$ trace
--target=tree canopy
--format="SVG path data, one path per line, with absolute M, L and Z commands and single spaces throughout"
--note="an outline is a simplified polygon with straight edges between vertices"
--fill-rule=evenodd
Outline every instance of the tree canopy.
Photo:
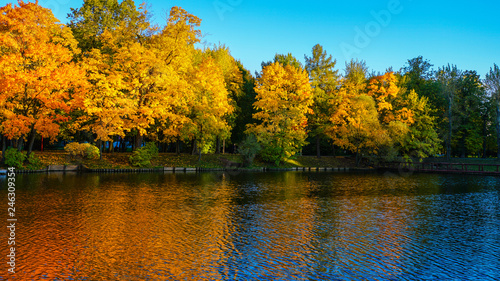
M 119 146 L 122 151 L 127 143 L 137 150 L 145 141 L 154 142 L 164 151 L 181 150 L 201 153 L 220 152 L 230 143 L 232 153 L 246 139 L 258 143 L 260 159 L 278 165 L 307 149 L 321 156 L 322 145 L 343 149 L 343 154 L 354 154 L 358 160 L 387 161 L 398 158 L 413 161 L 441 154 L 451 156 L 500 156 L 500 70 L 496 63 L 483 79 L 475 70 L 460 70 L 456 65 L 448 64 L 434 69 L 432 63 L 420 56 L 411 59 L 396 73 L 391 68 L 382 73 L 369 72 L 366 62 L 355 59 L 346 63 L 343 73 L 338 69 L 336 59 L 319 44 L 315 44 L 302 62 L 290 53 L 276 53 L 272 61 L 262 62 L 262 70 L 254 77 L 231 53 L 229 46 L 201 44 L 201 19 L 179 7 L 172 7 L 164 23 L 152 24 L 150 14 L 145 4 L 136 5 L 133 0 L 85 0 L 80 8 L 71 9 L 66 26 L 54 17 L 51 11 L 36 3 L 19 0 L 16 5 L 8 4 L 0 8 L 0 132 L 4 150 L 8 145 L 31 152 L 35 142 L 41 139 L 93 142 L 102 148 L 106 142 L 110 151 Z

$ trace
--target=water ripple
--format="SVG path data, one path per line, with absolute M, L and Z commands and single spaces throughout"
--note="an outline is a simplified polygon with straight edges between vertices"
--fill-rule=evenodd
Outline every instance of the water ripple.
M 196 174 L 64 175 L 26 175 L 19 179 L 17 199 L 19 211 L 18 248 L 18 274 L 12 280 L 439 280 L 498 280 L 500 264 L 500 182 L 498 178 L 457 176 L 318 173 L 300 173 L 289 172 L 230 175 Z M 6 236 L 1 236 L 2 248 L 6 253 Z M 7 204 L 3 192 L 0 204 Z M 0 280 L 7 280 L 5 275 L 0 272 Z

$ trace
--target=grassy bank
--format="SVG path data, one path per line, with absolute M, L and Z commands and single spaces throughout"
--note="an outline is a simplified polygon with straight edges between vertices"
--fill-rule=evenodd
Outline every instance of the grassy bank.
M 88 168 L 95 169 L 130 169 L 137 168 L 130 165 L 129 158 L 133 153 L 104 153 L 101 160 L 73 159 L 64 151 L 45 151 L 43 152 L 35 152 L 35 155 L 40 158 L 44 166 L 53 165 L 59 165 L 82 164 Z M 160 153 L 159 156 L 152 161 L 152 167 L 190 167 L 213 168 L 223 168 L 223 164 L 220 158 L 223 158 L 233 162 L 239 163 L 243 163 L 243 156 L 236 154 L 203 154 L 200 162 L 197 155 L 168 153 Z M 280 167 L 284 168 L 301 167 L 355 167 L 354 159 L 347 157 L 338 157 L 326 156 L 319 158 L 312 156 L 298 156 L 281 164 Z M 275 167 L 271 164 L 262 162 L 257 159 L 253 162 L 253 167 Z
M 135 169 L 131 165 L 128 158 L 133 154 L 129 152 L 121 153 L 104 153 L 101 160 L 73 159 L 64 151 L 58 150 L 54 151 L 35 152 L 35 154 L 41 161 L 44 166 L 55 165 L 67 165 L 82 164 L 88 168 L 93 169 Z M 236 154 L 206 154 L 202 155 L 202 160 L 198 161 L 198 155 L 167 153 L 160 153 L 152 162 L 152 167 L 188 167 L 211 168 L 223 168 L 224 165 L 220 159 L 223 158 L 233 162 L 239 163 L 243 163 L 243 156 Z M 308 167 L 342 167 L 355 168 L 355 161 L 353 157 L 340 157 L 324 156 L 320 158 L 313 156 L 296 156 L 294 158 L 282 163 L 279 168 Z M 452 158 L 449 163 L 462 164 L 500 164 L 496 158 Z M 276 168 L 273 164 L 263 162 L 256 158 L 252 167 L 259 168 L 265 167 L 270 168 Z M 445 158 L 428 158 L 423 161 L 427 163 L 442 163 L 447 162 Z M 493 167 L 485 167 L 485 170 L 493 170 Z M 477 170 L 477 167 L 471 167 L 471 170 Z

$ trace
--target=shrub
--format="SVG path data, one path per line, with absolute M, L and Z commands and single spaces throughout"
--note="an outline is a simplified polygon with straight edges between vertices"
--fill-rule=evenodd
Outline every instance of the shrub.
M 100 153 L 99 148 L 95 146 L 88 143 L 87 143 L 82 144 L 87 146 L 86 147 L 84 153 L 86 158 L 89 159 L 97 159 L 100 157 Z
M 28 162 L 27 169 L 32 170 L 39 170 L 43 168 L 44 166 L 41 160 L 32 152 L 28 157 Z
M 285 152 L 283 148 L 281 147 L 275 146 L 269 145 L 271 146 L 267 146 L 259 152 L 262 159 L 263 160 L 270 163 L 274 163 L 277 166 L 281 165 L 280 164 L 284 159 Z
M 154 143 L 150 142 L 151 143 L 148 143 L 143 147 L 134 151 L 132 156 L 130 156 L 129 160 L 132 165 L 138 167 L 147 167 L 151 166 L 151 160 L 155 157 L 157 157 L 159 152 L 158 149 Z
M 87 143 L 77 143 L 73 142 L 66 145 L 64 148 L 65 151 L 68 152 L 71 157 L 75 158 L 79 157 L 89 159 L 96 159 L 100 157 L 99 149 L 95 146 L 91 144 Z
M 5 164 L 10 167 L 15 167 L 20 169 L 23 167 L 23 163 L 26 158 L 26 156 L 25 152 L 21 152 L 14 148 L 8 148 L 5 153 Z
M 238 153 L 240 153 L 244 158 L 243 166 L 246 167 L 250 167 L 252 164 L 254 160 L 256 155 L 258 154 L 261 149 L 261 147 L 256 138 L 255 135 L 251 134 L 252 135 L 248 135 L 238 148 Z

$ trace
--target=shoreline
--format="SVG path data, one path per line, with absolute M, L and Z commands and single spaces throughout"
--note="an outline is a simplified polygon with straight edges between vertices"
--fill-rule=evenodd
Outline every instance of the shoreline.
M 319 159 L 315 156 L 296 156 L 291 159 L 282 162 L 280 166 L 274 166 L 256 159 L 251 167 L 247 168 L 240 167 L 243 160 L 242 154 L 202 154 L 202 161 L 198 161 L 198 155 L 167 153 L 160 153 L 158 157 L 152 160 L 150 167 L 134 167 L 130 165 L 129 160 L 131 153 L 104 153 L 102 159 L 89 160 L 85 159 L 71 159 L 67 153 L 60 151 L 47 151 L 45 152 L 36 152 L 43 165 L 41 169 L 35 170 L 30 170 L 25 167 L 20 169 L 16 168 L 16 172 L 20 174 L 64 172 L 95 173 L 140 173 L 163 172 L 167 173 L 198 172 L 279 172 L 283 171 L 332 172 L 346 171 L 367 172 L 385 171 L 405 174 L 416 173 L 462 174 L 496 176 L 500 176 L 500 161 L 493 159 L 465 158 L 455 158 L 448 162 L 441 158 L 428 158 L 421 162 L 408 163 L 398 162 L 387 162 L 371 166 L 367 163 L 357 168 L 353 157 L 345 156 L 323 156 Z M 3 166 L 0 170 L 0 174 L 7 168 Z
M 68 173 L 93 174 L 126 174 L 149 173 L 194 173 L 217 172 L 242 173 L 261 172 L 350 172 L 356 173 L 363 172 L 371 173 L 376 172 L 392 172 L 408 174 L 416 174 L 420 173 L 435 174 L 449 174 L 468 175 L 491 176 L 500 176 L 500 172 L 480 171 L 446 170 L 431 170 L 409 169 L 387 168 L 367 168 L 345 167 L 301 167 L 285 168 L 265 167 L 243 168 L 213 168 L 191 167 L 166 167 L 144 168 L 104 168 L 92 169 L 84 167 L 80 165 L 51 165 L 43 169 L 37 170 L 25 170 L 15 169 L 16 174 Z M 0 175 L 3 175 L 4 169 L 0 169 Z
M 166 173 L 178 173 L 182 172 L 186 173 L 193 172 L 197 173 L 206 172 L 273 172 L 292 171 L 315 172 L 338 172 L 361 171 L 376 171 L 376 168 L 363 168 L 341 167 L 304 167 L 282 168 L 266 167 L 244 168 L 214 168 L 192 167 L 166 167 L 144 168 L 102 168 L 95 169 L 87 168 L 81 165 L 49 165 L 48 167 L 38 170 L 26 170 L 16 169 L 16 173 L 22 174 L 41 173 L 50 173 L 54 172 L 63 173 L 140 173 L 157 173 L 161 172 Z

